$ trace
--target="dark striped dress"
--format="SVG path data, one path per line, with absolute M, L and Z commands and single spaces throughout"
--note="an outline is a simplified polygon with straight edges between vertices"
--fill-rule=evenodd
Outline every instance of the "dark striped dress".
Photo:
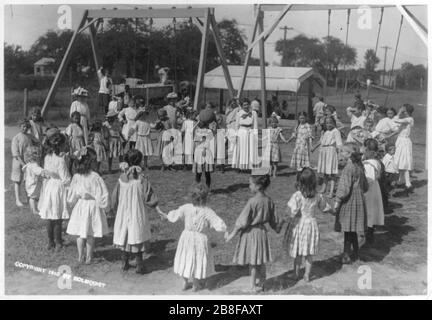
M 269 224 L 272 229 L 276 230 L 278 226 L 279 222 L 278 216 L 276 215 L 274 202 L 268 196 L 261 194 L 256 194 L 254 197 L 250 198 L 243 210 L 237 219 L 236 223 L 236 227 L 240 229 L 240 237 L 236 247 L 233 262 L 239 265 L 261 265 L 271 261 L 271 256 L 270 247 L 267 235 L 267 230 L 265 224 Z
M 356 232 L 362 234 L 366 230 L 367 222 L 367 215 L 364 194 L 368 189 L 368 183 L 365 176 L 364 170 L 359 166 L 353 164 L 351 160 L 348 160 L 347 164 L 341 174 L 336 194 L 336 198 L 341 204 L 339 215 L 339 219 L 341 226 L 341 232 Z

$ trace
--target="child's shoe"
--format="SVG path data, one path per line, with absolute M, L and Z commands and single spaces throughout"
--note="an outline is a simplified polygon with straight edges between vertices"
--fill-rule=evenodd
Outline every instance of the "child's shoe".
M 126 252 L 122 252 L 122 271 L 126 271 L 130 268 L 129 261 L 129 254 Z
M 142 254 L 143 253 L 137 253 L 136 256 L 136 265 L 137 263 L 136 272 L 138 274 L 144 274 L 146 273 L 146 269 L 143 263 Z

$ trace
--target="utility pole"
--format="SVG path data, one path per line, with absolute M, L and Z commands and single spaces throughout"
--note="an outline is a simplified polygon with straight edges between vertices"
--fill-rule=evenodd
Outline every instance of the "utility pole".
M 283 62 L 283 57 L 287 49 L 286 45 L 287 35 L 287 31 L 289 30 L 293 30 L 293 28 L 292 27 L 284 26 L 285 27 L 280 27 L 281 30 L 284 30 L 284 34 L 283 51 L 282 60 Z
M 383 74 L 385 80 L 386 71 L 386 67 L 387 53 L 388 50 L 392 49 L 391 47 L 387 46 L 383 46 L 380 48 L 383 48 L 385 52 L 384 55 L 384 59 Z M 385 82 L 386 81 L 383 81 L 383 86 Z

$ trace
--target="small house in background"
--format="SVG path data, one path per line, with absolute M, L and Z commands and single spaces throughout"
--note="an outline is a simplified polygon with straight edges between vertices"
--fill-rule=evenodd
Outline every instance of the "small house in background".
M 55 74 L 54 67 L 55 59 L 52 58 L 48 58 L 44 57 L 34 63 L 34 75 L 37 76 L 54 76 Z

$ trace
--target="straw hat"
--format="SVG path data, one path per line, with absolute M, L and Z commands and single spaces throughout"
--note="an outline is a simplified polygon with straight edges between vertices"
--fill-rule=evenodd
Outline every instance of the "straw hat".
M 73 95 L 83 97 L 88 97 L 89 95 L 87 90 L 81 87 L 79 87 L 74 90 Z

